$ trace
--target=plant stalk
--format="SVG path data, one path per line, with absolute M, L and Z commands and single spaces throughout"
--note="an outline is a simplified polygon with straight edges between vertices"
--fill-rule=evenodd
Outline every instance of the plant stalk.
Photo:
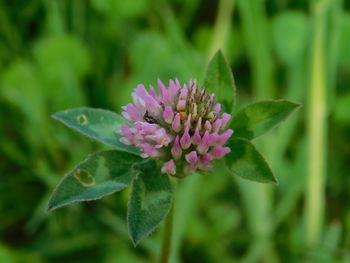
M 325 53 L 325 48 L 324 44 L 325 38 L 325 19 L 327 8 L 326 1 L 317 1 L 314 5 L 314 36 L 312 45 L 311 76 L 311 80 L 309 94 L 310 97 L 308 114 L 309 119 L 308 136 L 308 175 L 306 201 L 306 240 L 308 246 L 313 247 L 320 241 L 323 223 L 324 211 L 324 192 L 326 153 L 326 89 Z
M 174 208 L 174 200 L 170 210 L 165 222 L 163 237 L 162 248 L 162 250 L 160 258 L 159 263 L 168 263 L 171 249 L 171 245 L 173 228 Z

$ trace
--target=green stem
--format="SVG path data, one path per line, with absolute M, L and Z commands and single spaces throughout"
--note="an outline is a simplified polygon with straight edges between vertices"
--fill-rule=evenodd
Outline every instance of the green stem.
M 202 176 L 198 174 L 194 174 L 193 176 L 189 176 L 186 180 L 181 180 L 181 185 L 179 182 L 178 186 L 182 186 L 177 188 L 177 193 L 176 207 L 173 209 L 176 209 L 176 214 L 174 217 L 174 226 L 173 231 L 170 257 L 169 262 L 174 263 L 180 262 L 179 258 L 181 246 L 182 241 L 186 232 L 186 229 L 188 225 L 193 219 L 198 209 L 198 205 L 197 207 L 199 189 L 201 189 Z
M 168 263 L 171 249 L 171 245 L 173 228 L 174 207 L 174 203 L 173 203 L 165 222 L 163 237 L 162 248 L 162 250 L 159 263 Z
M 309 95 L 310 97 L 309 105 L 308 150 L 308 176 L 306 202 L 306 226 L 307 244 L 312 247 L 320 241 L 323 222 L 324 210 L 324 192 L 325 170 L 325 158 L 326 144 L 325 140 L 326 134 L 326 87 L 325 56 L 325 48 L 324 44 L 325 38 L 325 24 L 327 9 L 326 1 L 317 1 L 314 6 L 314 36 L 312 45 L 311 72 L 311 79 Z

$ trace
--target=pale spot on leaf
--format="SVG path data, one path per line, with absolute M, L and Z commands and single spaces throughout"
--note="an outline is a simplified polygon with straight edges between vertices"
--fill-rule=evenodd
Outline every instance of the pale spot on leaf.
M 84 125 L 88 123 L 88 120 L 85 114 L 81 114 L 77 116 L 77 120 L 79 124 Z
M 73 175 L 82 185 L 87 187 L 95 185 L 95 178 L 87 171 L 83 169 L 78 168 L 73 174 Z

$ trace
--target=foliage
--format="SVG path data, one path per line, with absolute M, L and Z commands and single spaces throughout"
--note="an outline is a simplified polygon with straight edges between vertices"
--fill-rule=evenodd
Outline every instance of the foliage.
M 117 151 L 103 152 L 94 154 L 67 174 L 58 186 L 52 196 L 49 205 L 50 210 L 74 202 L 95 200 L 120 190 L 134 182 L 128 208 L 128 225 L 131 238 L 135 246 L 147 235 L 155 229 L 166 216 L 170 209 L 172 196 L 169 178 L 170 174 L 162 175 L 160 168 L 156 166 L 156 162 L 150 160 L 142 163 L 141 159 L 124 152 L 139 153 L 134 149 L 130 148 L 119 141 L 120 137 L 115 133 L 125 121 L 118 114 L 103 110 L 84 108 L 78 108 L 56 113 L 53 117 L 68 126 L 94 139 L 115 147 Z M 288 101 L 263 101 L 252 104 L 240 111 L 237 115 L 233 116 L 234 120 L 231 124 L 232 128 L 238 131 L 237 138 L 232 138 L 228 141 L 231 151 L 225 158 L 230 171 L 235 175 L 258 182 L 273 183 L 278 183 L 268 164 L 262 156 L 249 141 L 243 138 L 253 138 L 260 135 L 276 126 L 301 105 Z M 221 51 L 219 50 L 209 64 L 204 83 L 210 91 L 218 91 L 218 98 L 230 98 L 227 104 L 233 109 L 235 98 L 235 87 L 232 74 Z M 215 168 L 212 173 L 216 173 Z
M 68 173 L 91 152 L 114 151 L 113 146 L 105 146 L 70 131 L 50 117 L 53 113 L 84 106 L 107 109 L 119 113 L 120 107 L 130 101 L 130 93 L 138 83 L 154 83 L 158 77 L 162 79 L 177 78 L 186 80 L 191 77 L 202 80 L 203 70 L 213 51 L 221 47 L 234 74 L 238 92 L 234 114 L 255 101 L 264 99 L 301 101 L 304 106 L 279 127 L 254 140 L 255 148 L 266 158 L 279 181 L 278 185 L 267 185 L 246 181 L 237 176 L 225 176 L 227 172 L 218 162 L 216 174 L 194 175 L 180 181 L 176 191 L 175 209 L 176 215 L 171 262 L 301 262 L 348 262 L 350 242 L 349 187 L 349 93 L 349 4 L 345 1 L 297 1 L 219 0 L 122 1 L 118 0 L 8 1 L 2 0 L 0 6 L 0 263 L 91 262 L 155 262 L 160 249 L 161 229 L 146 238 L 134 249 L 129 239 L 125 219 L 131 187 L 107 196 L 96 202 L 80 202 L 47 213 L 49 197 L 64 175 Z M 307 135 L 313 116 L 309 115 L 311 77 L 326 85 L 326 95 L 319 103 L 326 106 L 325 130 L 323 154 L 324 189 L 317 196 L 323 200 L 324 216 L 317 242 L 311 245 L 306 244 L 305 214 L 312 206 L 306 207 L 305 200 L 309 193 L 310 144 Z M 321 25 L 322 49 L 314 56 L 315 30 Z M 323 65 L 325 74 L 315 75 L 313 65 Z M 310 60 L 321 57 L 324 63 L 314 64 Z

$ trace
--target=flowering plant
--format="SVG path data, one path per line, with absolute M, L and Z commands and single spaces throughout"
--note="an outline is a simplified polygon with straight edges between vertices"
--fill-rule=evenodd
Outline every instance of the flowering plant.
M 221 104 L 216 102 L 215 93 L 210 94 L 204 89 L 199 89 L 196 81 L 190 80 L 189 84 L 181 86 L 179 81 L 170 80 L 168 89 L 159 79 L 158 81 L 160 96 L 158 96 L 153 86 L 150 86 L 150 93 L 148 93 L 143 85 L 138 86 L 132 96 L 134 100 L 134 104 L 129 104 L 123 107 L 125 111 L 121 114 L 130 122 L 133 123 L 133 127 L 123 124 L 118 132 L 122 137 L 120 141 L 127 145 L 134 145 L 142 150 L 141 158 L 155 157 L 160 160 L 169 160 L 163 163 L 161 171 L 180 178 L 193 173 L 197 169 L 205 171 L 213 168 L 211 161 L 221 158 L 225 155 L 230 152 L 230 148 L 223 146 L 233 133 L 233 129 L 225 129 L 232 115 L 225 113 L 221 113 Z
M 127 222 L 131 240 L 136 245 L 165 219 L 172 205 L 173 193 L 170 178 L 183 178 L 194 173 L 215 173 L 218 166 L 230 174 L 237 175 L 250 180 L 267 183 L 278 183 L 269 166 L 250 140 L 265 133 L 287 118 L 294 111 L 299 108 L 300 104 L 285 100 L 268 100 L 250 104 L 231 116 L 235 105 L 235 86 L 232 73 L 222 54 L 219 50 L 209 64 L 202 87 L 194 79 L 185 84 L 170 79 L 168 87 L 158 79 L 158 92 L 151 85 L 148 92 L 144 85 L 139 85 L 132 94 L 133 104 L 124 105 L 122 116 L 113 112 L 99 109 L 83 108 L 72 109 L 56 113 L 53 117 L 68 126 L 94 139 L 113 147 L 113 149 L 92 154 L 79 164 L 63 178 L 53 193 L 49 203 L 49 209 L 54 209 L 78 201 L 94 200 L 121 190 L 131 184 L 132 188 L 127 216 Z

